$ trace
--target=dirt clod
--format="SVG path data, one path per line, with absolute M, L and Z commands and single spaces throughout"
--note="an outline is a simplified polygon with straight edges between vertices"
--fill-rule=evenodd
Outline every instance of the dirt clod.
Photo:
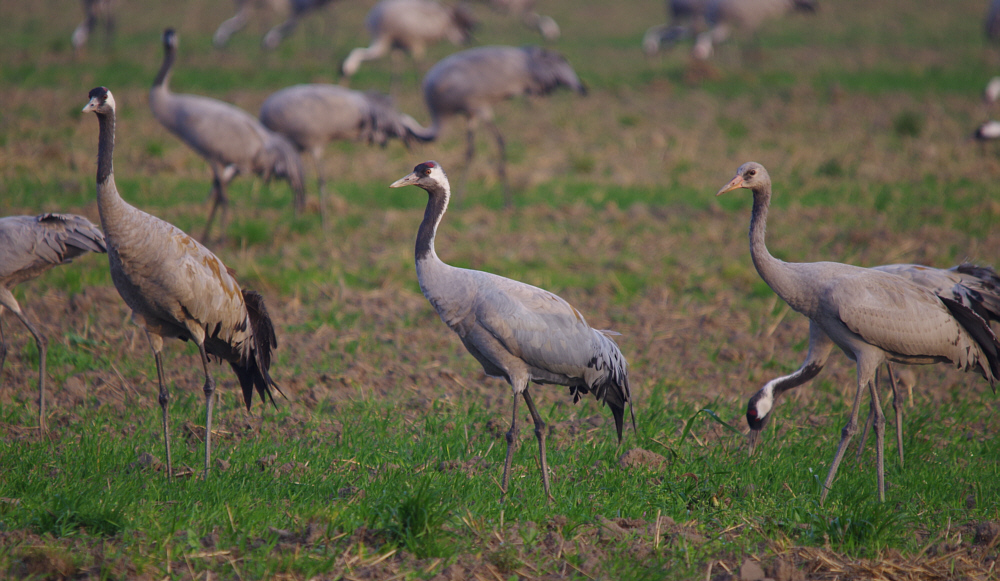
M 765 573 L 760 564 L 747 558 L 740 567 L 739 577 L 740 581 L 761 581 L 765 579 Z
M 778 558 L 773 561 L 766 569 L 767 576 L 777 581 L 805 581 L 805 574 L 792 563 L 784 559 Z
M 134 462 L 129 464 L 127 468 L 128 472 L 149 470 L 152 471 L 158 471 L 162 469 L 163 465 L 159 458 L 147 452 L 144 452 L 139 455 L 138 459 Z
M 1000 536 L 1000 523 L 994 522 L 983 522 L 976 525 L 974 543 L 977 545 L 985 545 L 994 544 Z
M 622 469 L 639 468 L 644 468 L 648 470 L 655 471 L 662 469 L 667 462 L 666 458 L 660 454 L 639 448 L 633 448 L 622 455 L 619 460 L 619 465 Z

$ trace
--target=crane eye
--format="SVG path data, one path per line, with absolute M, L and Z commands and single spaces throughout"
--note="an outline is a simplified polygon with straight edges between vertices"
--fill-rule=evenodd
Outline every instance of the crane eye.
M 430 175 L 432 173 L 430 168 L 424 170 L 425 175 Z
M 754 176 L 756 172 L 756 171 L 752 169 L 747 172 L 747 174 L 750 176 Z

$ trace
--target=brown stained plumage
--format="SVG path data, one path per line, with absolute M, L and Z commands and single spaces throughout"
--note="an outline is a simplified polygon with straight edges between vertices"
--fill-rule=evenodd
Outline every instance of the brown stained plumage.
M 117 191 L 112 166 L 114 142 L 115 104 L 111 93 L 103 87 L 92 90 L 84 112 L 96 112 L 100 125 L 97 182 L 98 207 L 107 242 L 112 279 L 121 297 L 132 310 L 133 320 L 145 329 L 156 361 L 168 475 L 172 469 L 168 424 L 169 395 L 163 377 L 161 354 L 164 337 L 190 340 L 198 345 L 206 379 L 204 388 L 206 403 L 205 473 L 207 477 L 210 461 L 212 404 L 215 382 L 208 368 L 209 355 L 228 362 L 239 379 L 248 411 L 255 389 L 262 399 L 273 398 L 271 388 L 278 388 L 269 374 L 271 352 L 276 345 L 273 327 L 258 293 L 242 290 L 232 273 L 220 259 L 193 238 L 171 224 L 135 208 L 124 201 Z
M 56 266 L 70 263 L 75 258 L 89 252 L 106 252 L 105 241 L 102 232 L 87 219 L 79 215 L 46 213 L 36 216 L 13 216 L 0 218 L 0 315 L 8 308 L 34 336 L 39 355 L 38 400 L 40 430 L 45 430 L 45 403 L 44 398 L 47 340 L 27 318 L 11 291 L 14 286 L 34 278 Z M 0 375 L 6 358 L 7 350 L 0 321 Z
M 754 202 L 750 230 L 751 257 L 761 277 L 791 308 L 810 318 L 810 351 L 807 362 L 815 357 L 820 366 L 834 344 L 857 364 L 857 388 L 850 418 L 844 429 L 820 498 L 821 504 L 830 489 L 848 442 L 858 430 L 858 412 L 863 391 L 869 390 L 875 411 L 874 426 L 877 442 L 877 470 L 879 499 L 884 500 L 884 419 L 875 382 L 876 371 L 884 363 L 922 364 L 948 362 L 965 371 L 978 370 L 993 386 L 1000 375 L 1000 344 L 985 320 L 969 307 L 891 273 L 833 262 L 787 263 L 772 257 L 765 245 L 766 222 L 771 198 L 771 180 L 765 168 L 756 162 L 741 165 L 735 176 L 718 194 L 741 188 L 752 189 Z M 803 364 L 801 371 L 811 378 L 819 369 Z

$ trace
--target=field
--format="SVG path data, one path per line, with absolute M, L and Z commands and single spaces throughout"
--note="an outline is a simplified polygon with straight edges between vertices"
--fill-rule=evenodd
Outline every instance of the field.
M 451 203 L 436 243 L 445 262 L 500 274 L 554 291 L 576 306 L 595 328 L 614 329 L 629 364 L 638 427 L 617 444 L 610 412 L 589 396 L 575 406 L 563 387 L 532 388 L 548 428 L 554 502 L 544 502 L 532 424 L 523 405 L 510 494 L 501 505 L 499 487 L 512 397 L 506 382 L 488 378 L 420 293 L 413 266 L 413 242 L 427 196 L 418 188 L 388 189 L 418 162 L 436 158 L 454 178 L 462 174 L 465 129 L 455 121 L 437 142 L 413 147 L 336 143 L 325 151 L 333 216 L 321 226 L 311 164 L 308 211 L 295 218 L 288 184 L 242 176 L 233 181 L 229 242 L 211 247 L 248 287 L 262 292 L 277 325 L 279 346 L 272 372 L 287 398 L 246 413 L 234 375 L 219 365 L 213 473 L 203 481 L 204 396 L 197 348 L 173 341 L 165 349 L 176 479 L 165 478 L 155 366 L 145 339 L 112 285 L 105 256 L 86 256 L 17 287 L 14 295 L 48 338 L 48 435 L 38 431 L 36 344 L 10 312 L 1 317 L 9 353 L 0 378 L 0 577 L 36 579 L 757 579 L 996 579 L 1000 544 L 1000 401 L 981 377 L 943 365 L 914 367 L 916 386 L 904 414 L 906 466 L 897 459 L 887 395 L 886 503 L 877 503 L 872 442 L 855 462 L 856 437 L 824 507 L 818 496 L 855 391 L 854 366 L 839 352 L 816 380 L 781 398 L 757 454 L 747 455 L 745 401 L 768 380 L 795 371 L 806 355 L 808 322 L 777 298 L 753 269 L 746 240 L 752 196 L 745 189 L 714 197 L 743 161 L 761 161 L 775 182 L 767 245 L 787 261 L 833 260 L 864 266 L 902 262 L 948 267 L 966 261 L 1000 267 L 1000 149 L 969 140 L 974 127 L 1000 112 L 982 103 L 981 88 L 1000 68 L 1000 51 L 982 36 L 986 1 L 827 1 L 815 15 L 791 15 L 723 45 L 708 66 L 691 66 L 688 43 L 649 59 L 639 49 L 644 30 L 665 20 L 660 1 L 546 0 L 539 10 L 557 19 L 564 35 L 552 45 L 569 59 L 590 92 L 514 100 L 498 107 L 498 123 L 507 139 L 515 204 L 504 209 L 492 140 L 482 131 L 466 192 Z M 309 18 L 275 52 L 261 52 L 258 39 L 279 17 L 259 16 L 222 51 L 211 48 L 211 35 L 233 8 L 225 1 L 120 2 L 118 33 L 109 49 L 100 29 L 76 56 L 68 40 L 81 15 L 76 1 L 0 2 L 0 215 L 75 212 L 98 221 L 94 181 L 98 123 L 80 111 L 92 86 L 107 85 L 119 103 L 115 178 L 125 200 L 197 234 L 208 216 L 209 166 L 154 121 L 146 95 L 161 59 L 160 32 L 171 25 L 181 37 L 172 90 L 222 98 L 255 113 L 270 92 L 301 82 L 337 82 L 337 66 L 351 48 L 368 42 L 360 23 L 372 2 L 336 4 Z M 537 34 L 477 3 L 478 45 L 537 43 Z M 416 66 L 401 58 L 397 105 L 427 124 Z M 351 88 L 390 90 L 390 61 L 365 63 Z M 420 68 L 456 50 L 440 44 Z

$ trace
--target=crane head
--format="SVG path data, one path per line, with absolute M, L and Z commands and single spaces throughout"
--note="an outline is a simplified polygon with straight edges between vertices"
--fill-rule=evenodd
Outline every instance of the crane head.
M 396 181 L 389 186 L 395 188 L 411 185 L 415 185 L 426 190 L 431 187 L 440 186 L 448 187 L 448 180 L 446 175 L 438 162 L 434 161 L 427 161 L 417 165 L 411 173 Z
M 115 111 L 115 102 L 112 94 L 108 88 L 102 86 L 93 89 L 88 93 L 89 101 L 82 110 L 82 112 L 94 112 L 99 114 L 103 114 Z
M 164 30 L 162 37 L 162 41 L 165 49 L 172 50 L 176 50 L 178 45 L 178 37 L 174 29 L 170 28 Z
M 725 186 L 716 193 L 717 196 L 739 188 L 754 189 L 770 184 L 770 177 L 766 170 L 761 164 L 754 162 L 746 162 L 737 169 L 736 176 Z

